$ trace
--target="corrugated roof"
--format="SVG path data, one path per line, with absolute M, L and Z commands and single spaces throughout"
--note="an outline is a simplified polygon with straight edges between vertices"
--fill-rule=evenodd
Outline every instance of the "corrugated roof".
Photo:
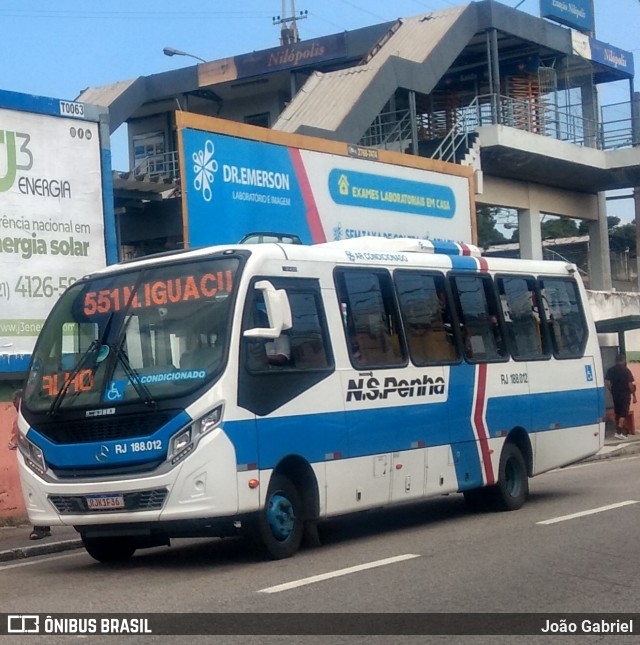
M 351 112 L 363 93 L 374 81 L 383 68 L 390 64 L 406 65 L 427 63 L 430 55 L 434 49 L 447 35 L 467 6 L 463 6 L 400 20 L 379 43 L 362 65 L 348 69 L 326 73 L 315 72 L 283 111 L 273 129 L 289 132 L 296 132 L 303 126 L 329 131 L 336 131 L 347 115 Z

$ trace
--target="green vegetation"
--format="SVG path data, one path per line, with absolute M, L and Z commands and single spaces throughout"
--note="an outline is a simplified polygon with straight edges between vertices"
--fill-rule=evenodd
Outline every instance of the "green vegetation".
M 477 210 L 478 245 L 482 248 L 503 243 L 516 242 L 520 239 L 517 227 L 513 232 L 511 238 L 507 238 L 497 228 L 500 217 L 505 215 L 505 210 L 498 207 L 491 207 L 481 206 Z M 636 253 L 636 232 L 635 221 L 621 225 L 621 218 L 614 216 L 607 216 L 610 252 L 621 253 L 628 250 L 633 257 Z M 564 217 L 545 217 L 541 224 L 541 234 L 543 239 L 552 239 L 587 235 L 589 225 L 588 221 L 579 221 Z

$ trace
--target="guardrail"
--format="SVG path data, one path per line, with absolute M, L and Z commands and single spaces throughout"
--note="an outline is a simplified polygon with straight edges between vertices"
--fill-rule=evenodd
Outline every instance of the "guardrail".
M 446 161 L 459 161 L 462 149 L 468 149 L 472 142 L 472 136 L 479 127 L 499 124 L 582 146 L 603 149 L 614 149 L 633 146 L 640 142 L 633 139 L 631 102 L 605 105 L 601 107 L 599 121 L 583 117 L 581 104 L 557 106 L 551 102 L 551 95 L 525 99 L 521 99 L 495 94 L 476 95 L 469 104 L 450 110 L 443 110 L 419 115 L 416 126 L 420 145 L 426 142 L 436 142 L 431 146 L 425 146 L 428 156 Z M 411 147 L 412 125 L 409 110 L 382 112 L 372 124 L 359 143 L 365 146 L 406 150 Z

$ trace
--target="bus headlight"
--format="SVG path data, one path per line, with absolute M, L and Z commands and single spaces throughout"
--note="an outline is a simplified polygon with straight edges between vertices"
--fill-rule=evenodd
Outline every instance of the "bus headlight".
M 197 439 L 206 434 L 218 426 L 222 417 L 223 405 L 221 404 L 195 422 L 193 426 L 195 433 L 194 439 Z
M 200 438 L 210 432 L 219 425 L 222 418 L 223 405 L 221 404 L 210 412 L 194 422 L 194 423 L 175 434 L 170 441 L 168 457 L 172 464 L 176 464 L 187 456 L 195 447 Z
M 43 453 L 41 449 L 30 441 L 21 433 L 18 434 L 18 444 L 21 452 L 28 466 L 37 473 L 41 475 L 45 474 L 46 468 Z

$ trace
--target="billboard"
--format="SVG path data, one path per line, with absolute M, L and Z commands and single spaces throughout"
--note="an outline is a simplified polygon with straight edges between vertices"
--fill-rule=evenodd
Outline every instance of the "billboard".
M 25 370 L 43 321 L 61 293 L 78 278 L 94 270 L 104 267 L 107 262 L 106 239 L 105 221 L 103 167 L 110 172 L 108 157 L 103 158 L 99 118 L 92 119 L 89 112 L 99 113 L 85 104 L 0 92 L 0 268 L 0 372 L 21 372 Z
M 180 150 L 185 241 L 191 247 L 222 243 L 235 243 L 251 232 L 295 233 L 306 243 L 317 243 L 368 235 L 384 237 L 406 237 L 473 242 L 476 236 L 470 186 L 474 172 L 469 168 L 414 156 L 370 149 L 304 136 L 283 133 L 193 114 L 176 113 Z

